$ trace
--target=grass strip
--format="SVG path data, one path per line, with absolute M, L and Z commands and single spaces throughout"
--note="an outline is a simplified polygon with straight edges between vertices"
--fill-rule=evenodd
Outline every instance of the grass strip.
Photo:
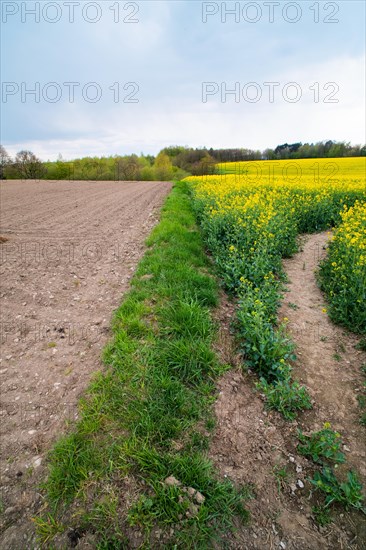
M 41 544 L 59 546 L 84 536 L 93 537 L 92 545 L 98 549 L 163 546 L 167 548 L 206 548 L 231 528 L 235 517 L 247 518 L 244 502 L 249 495 L 246 489 L 237 490 L 229 480 L 220 480 L 207 457 L 210 433 L 215 425 L 212 408 L 215 397 L 215 379 L 230 367 L 221 364 L 212 349 L 218 330 L 212 320 L 211 311 L 218 303 L 218 287 L 196 226 L 187 184 L 180 182 L 175 185 L 162 210 L 161 220 L 147 241 L 148 249 L 132 281 L 132 287 L 114 316 L 113 325 L 114 337 L 104 351 L 105 372 L 95 377 L 80 405 L 80 419 L 69 434 L 61 438 L 50 453 L 48 478 L 45 484 L 46 504 L 42 514 L 35 519 Z

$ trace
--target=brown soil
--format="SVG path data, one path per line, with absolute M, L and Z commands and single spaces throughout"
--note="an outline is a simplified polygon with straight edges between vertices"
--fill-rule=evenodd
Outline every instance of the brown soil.
M 314 519 L 311 507 L 320 503 L 319 496 L 311 493 L 311 485 L 308 480 L 314 473 L 314 464 L 296 452 L 298 427 L 306 433 L 321 429 L 326 421 L 341 433 L 348 467 L 356 469 L 364 486 L 366 481 L 366 461 L 365 428 L 359 424 L 360 411 L 357 401 L 357 394 L 361 389 L 363 381 L 360 366 L 366 362 L 366 353 L 354 349 L 359 338 L 332 324 L 325 311 L 324 298 L 317 285 L 314 272 L 325 251 L 327 233 L 304 237 L 303 251 L 284 263 L 289 278 L 288 291 L 285 295 L 279 317 L 289 319 L 288 329 L 297 346 L 297 359 L 293 375 L 307 386 L 314 401 L 314 410 L 301 414 L 296 422 L 285 422 L 278 413 L 265 411 L 260 395 L 253 387 L 257 377 L 236 367 L 222 377 L 219 383 L 219 397 L 216 403 L 218 425 L 210 454 L 219 471 L 239 485 L 252 484 L 254 496 L 248 503 L 251 519 L 248 527 L 239 527 L 234 537 L 228 537 L 229 547 L 240 549 L 269 549 L 284 548 L 288 550 L 361 549 L 366 548 L 366 524 L 364 515 L 357 512 L 347 512 L 341 508 L 335 508 L 332 523 L 325 527 L 319 527 Z M 238 359 L 227 335 L 234 307 L 224 299 L 220 317 L 222 327 L 220 343 L 225 361 L 237 366 Z M 287 479 L 278 485 L 274 472 L 275 468 L 285 468 L 288 473 Z M 344 474 L 347 468 L 342 465 L 340 471 Z
M 158 210 L 171 187 L 168 182 L 86 182 L 9 181 L 1 183 L 0 273 L 1 277 L 1 354 L 0 365 L 1 399 L 0 417 L 2 441 L 0 462 L 2 511 L 0 547 L 8 549 L 33 548 L 33 529 L 30 518 L 42 503 L 36 484 L 45 476 L 44 457 L 51 444 L 77 415 L 77 401 L 95 372 L 103 368 L 99 355 L 108 338 L 112 311 L 119 305 L 138 261 L 144 252 L 144 240 L 157 221 Z

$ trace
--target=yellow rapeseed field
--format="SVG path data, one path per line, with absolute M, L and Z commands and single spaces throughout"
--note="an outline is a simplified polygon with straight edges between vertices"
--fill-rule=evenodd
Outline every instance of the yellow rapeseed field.
M 308 159 L 286 160 L 262 161 L 254 161 L 226 163 L 218 164 L 217 167 L 221 173 L 236 174 L 246 176 L 248 180 L 260 179 L 264 183 L 273 183 L 273 180 L 291 183 L 291 181 L 307 180 L 315 183 L 319 182 L 325 184 L 331 181 L 336 182 L 337 180 L 348 181 L 357 180 L 365 184 L 366 157 L 349 157 L 347 158 L 330 158 Z
M 217 241 L 212 234 L 213 227 L 220 226 L 220 247 L 225 246 L 228 252 L 232 252 L 238 245 L 247 258 L 259 249 L 285 256 L 292 254 L 296 248 L 295 238 L 298 233 L 312 232 L 334 226 L 341 221 L 341 212 L 354 204 L 356 200 L 362 201 L 366 200 L 365 185 L 366 158 L 342 158 L 338 159 L 312 159 L 231 163 L 217 166 L 222 173 L 217 175 L 187 178 L 192 185 L 196 207 L 205 227 L 209 231 L 211 240 Z
M 282 258 L 290 256 L 297 250 L 297 236 L 301 233 L 311 233 L 329 228 L 338 227 L 328 255 L 333 258 L 321 271 L 323 287 L 331 304 L 330 311 L 334 319 L 359 332 L 366 330 L 365 313 L 366 270 L 365 265 L 366 228 L 365 203 L 366 199 L 365 158 L 337 158 L 333 159 L 311 159 L 230 163 L 217 165 L 217 175 L 189 177 L 195 209 L 208 246 L 213 254 L 226 287 L 239 297 L 238 319 L 246 362 L 259 372 L 265 384 L 275 384 L 275 392 L 267 386 L 262 387 L 277 408 L 286 403 L 284 414 L 292 415 L 295 409 L 306 406 L 306 397 L 301 388 L 291 385 L 290 379 L 292 348 L 285 333 L 285 327 L 278 326 L 276 313 L 281 298 Z
M 361 203 L 357 201 L 354 206 L 347 210 L 346 206 L 341 214 L 342 221 L 335 231 L 330 244 L 326 260 L 322 263 L 320 273 L 321 287 L 325 291 L 331 307 L 329 312 L 332 319 L 346 326 L 351 330 L 362 333 L 366 333 L 366 212 L 366 202 Z

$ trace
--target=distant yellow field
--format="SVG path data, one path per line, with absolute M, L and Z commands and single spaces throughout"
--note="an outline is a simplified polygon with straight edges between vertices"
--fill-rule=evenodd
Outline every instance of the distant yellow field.
M 358 200 L 364 201 L 366 197 L 366 158 L 304 159 L 293 161 L 257 161 L 221 164 L 217 166 L 222 173 L 215 175 L 190 177 L 186 179 L 193 185 L 195 200 L 200 203 L 200 207 L 211 216 L 232 215 L 236 225 L 246 226 L 253 217 L 258 225 L 258 215 L 266 227 L 283 216 L 287 219 L 291 214 L 291 224 L 296 226 L 299 232 L 309 231 L 310 232 L 330 226 L 340 220 L 340 212 L 344 206 L 350 207 Z
M 348 158 L 329 158 L 309 159 L 262 161 L 235 162 L 218 164 L 218 168 L 221 174 L 235 174 L 243 177 L 243 181 L 267 184 L 275 183 L 294 184 L 302 182 L 303 184 L 322 183 L 320 184 L 348 182 L 358 182 L 365 185 L 366 167 L 366 157 L 350 157 Z

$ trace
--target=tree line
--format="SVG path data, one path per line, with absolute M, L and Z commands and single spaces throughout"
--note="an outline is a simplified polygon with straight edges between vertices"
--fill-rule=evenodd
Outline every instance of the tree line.
M 155 157 L 151 155 L 133 155 L 102 157 L 86 157 L 70 161 L 64 160 L 60 154 L 57 161 L 50 161 L 42 162 L 32 151 L 19 151 L 13 160 L 2 145 L 0 148 L 0 179 L 37 179 L 60 180 L 90 180 L 101 181 L 110 180 L 114 181 L 139 180 L 145 181 L 158 180 L 168 181 L 172 179 L 183 179 L 188 173 L 172 165 L 168 155 L 162 152 Z
M 152 155 L 132 155 L 101 157 L 86 157 L 69 161 L 64 160 L 60 154 L 57 161 L 42 162 L 33 152 L 24 150 L 17 153 L 13 160 L 2 145 L 0 148 L 0 179 L 18 179 L 80 180 L 111 181 L 160 181 L 179 180 L 190 174 L 194 175 L 215 174 L 217 163 L 263 160 L 297 159 L 306 158 L 329 158 L 366 156 L 366 145 L 353 145 L 349 143 L 329 140 L 310 144 L 306 143 L 282 144 L 273 149 L 267 149 L 263 151 L 240 148 L 222 149 L 192 148 L 180 146 L 172 146 L 164 148 L 156 157 Z
M 328 158 L 351 157 L 355 157 L 366 156 L 366 145 L 352 145 L 346 142 L 340 142 L 330 140 L 310 144 L 308 143 L 302 144 L 301 142 L 290 144 L 286 143 L 278 146 L 274 149 L 266 149 L 263 153 L 263 158 L 266 160 L 293 159 L 310 158 Z

